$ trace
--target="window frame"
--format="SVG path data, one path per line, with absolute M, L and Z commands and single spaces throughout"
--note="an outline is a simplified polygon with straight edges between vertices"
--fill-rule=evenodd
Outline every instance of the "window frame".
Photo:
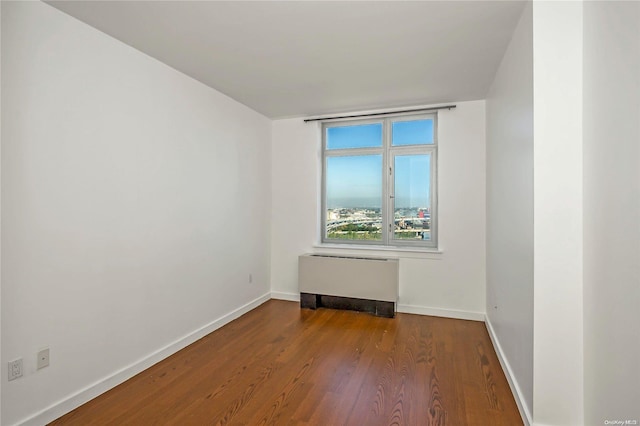
M 321 172 L 321 189 L 320 240 L 322 244 L 338 244 L 346 247 L 363 246 L 377 246 L 383 248 L 397 248 L 438 249 L 438 243 L 438 115 L 436 111 L 432 113 L 397 114 L 368 119 L 356 118 L 326 121 L 321 124 L 321 159 L 322 163 Z M 382 240 L 355 240 L 333 239 L 327 238 L 326 226 L 327 222 L 327 158 L 382 154 L 382 192 L 381 196 Z M 395 201 L 394 197 L 395 181 L 395 158 L 402 155 L 430 155 L 430 222 L 430 240 L 403 240 L 394 238 L 395 220 Z M 376 147 L 333 149 L 327 150 L 327 129 L 333 127 L 353 126 L 371 124 L 380 123 L 382 127 L 382 147 Z M 392 122 L 414 121 L 428 119 L 433 120 L 433 143 L 429 144 L 392 146 Z

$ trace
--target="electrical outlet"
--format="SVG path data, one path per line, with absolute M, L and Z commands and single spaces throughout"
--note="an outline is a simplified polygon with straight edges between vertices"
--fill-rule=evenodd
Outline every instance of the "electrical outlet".
M 49 348 L 45 348 L 38 352 L 37 357 L 37 368 L 38 370 L 43 368 L 49 366 Z
M 249 283 L 253 283 L 251 282 L 253 281 L 252 274 L 249 274 Z
M 22 376 L 23 374 L 23 362 L 21 358 L 16 360 L 8 362 L 8 380 L 11 381 L 16 379 Z

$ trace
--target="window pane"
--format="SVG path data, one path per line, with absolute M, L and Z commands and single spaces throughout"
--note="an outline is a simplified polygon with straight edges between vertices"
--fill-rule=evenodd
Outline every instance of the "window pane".
M 433 119 L 428 119 L 424 120 L 402 121 L 392 122 L 392 145 L 396 146 L 409 145 L 432 144 L 434 143 L 434 138 Z
M 394 229 L 393 238 L 397 240 L 431 240 L 431 196 L 430 192 L 431 182 L 431 154 L 426 154 L 422 155 L 395 155 L 394 166 Z
M 328 157 L 326 167 L 326 204 L 327 208 L 326 217 L 326 235 L 328 239 L 355 240 L 381 240 L 382 216 L 381 212 L 382 200 L 382 155 L 365 155 L 361 156 Z
M 374 124 L 357 125 L 334 127 L 328 127 L 326 137 L 326 149 L 330 150 L 337 149 L 380 147 L 382 146 L 382 123 L 372 123 Z

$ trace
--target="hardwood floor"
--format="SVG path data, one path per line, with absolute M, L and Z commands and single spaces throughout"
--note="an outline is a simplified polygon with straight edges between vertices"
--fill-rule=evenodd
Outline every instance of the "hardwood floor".
M 57 420 L 52 425 L 369 425 L 444 425 L 459 426 L 522 425 L 521 419 L 483 323 L 398 313 L 395 319 L 381 318 L 365 313 L 324 309 L 302 311 L 295 302 L 271 300 L 254 310 Z

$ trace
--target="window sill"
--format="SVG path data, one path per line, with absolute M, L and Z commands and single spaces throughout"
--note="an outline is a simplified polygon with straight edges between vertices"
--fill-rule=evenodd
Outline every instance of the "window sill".
M 365 255 L 363 254 L 374 255 L 384 257 L 411 258 L 441 260 L 443 256 L 443 251 L 439 249 L 427 248 L 401 247 L 366 245 L 338 244 L 322 243 L 313 246 L 314 250 L 314 254 L 334 254 L 337 252 L 344 254 Z

